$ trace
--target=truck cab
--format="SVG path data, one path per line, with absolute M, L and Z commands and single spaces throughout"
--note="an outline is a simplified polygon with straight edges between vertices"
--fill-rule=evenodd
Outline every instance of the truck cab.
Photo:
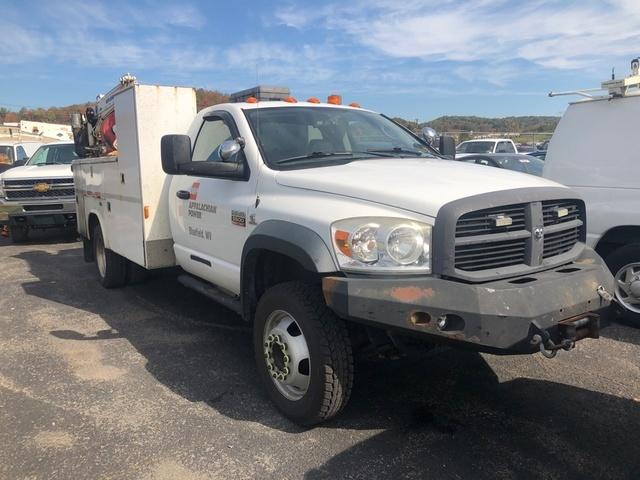
M 232 309 L 253 326 L 256 367 L 270 398 L 285 415 L 300 424 L 313 425 L 337 415 L 346 405 L 353 382 L 353 352 L 365 344 L 393 346 L 400 349 L 415 344 L 443 344 L 499 354 L 542 354 L 552 357 L 584 338 L 598 336 L 600 316 L 607 314 L 613 279 L 595 252 L 585 245 L 585 209 L 581 198 L 570 189 L 545 179 L 443 159 L 448 152 L 437 152 L 424 141 L 386 117 L 355 104 L 342 106 L 339 99 L 297 101 L 287 90 L 261 87 L 234 95 L 231 102 L 203 109 L 187 122 L 194 107 L 192 93 L 182 89 L 126 84 L 103 98 L 112 100 L 118 134 L 118 159 L 101 157 L 74 161 L 74 174 L 78 191 L 79 232 L 84 236 L 85 259 L 96 262 L 98 277 L 107 288 L 125 285 L 131 268 L 179 265 L 184 272 L 179 281 Z M 108 112 L 111 107 L 102 103 L 96 112 Z

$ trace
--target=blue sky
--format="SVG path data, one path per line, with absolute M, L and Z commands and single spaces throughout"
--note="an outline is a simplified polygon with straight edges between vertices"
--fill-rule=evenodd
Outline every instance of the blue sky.
M 640 0 L 578 1 L 514 1 L 492 0 L 466 1 L 367 0 L 318 2 L 284 1 L 265 2 L 185 1 L 18 1 L 4 0 L 0 20 L 0 105 L 12 108 L 57 106 L 87 101 L 110 89 L 124 72 L 134 73 L 141 83 L 196 86 L 230 92 L 259 84 L 286 85 L 300 99 L 337 92 L 346 100 L 395 116 L 426 120 L 445 114 L 490 116 L 562 114 L 568 99 L 547 99 L 547 91 L 594 87 L 609 76 L 613 66 L 619 75 L 628 75 L 630 58 L 640 55 Z

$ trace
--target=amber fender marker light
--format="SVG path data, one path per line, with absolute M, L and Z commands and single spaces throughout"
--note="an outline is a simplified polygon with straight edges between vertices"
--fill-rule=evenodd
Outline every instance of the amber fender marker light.
M 150 215 L 150 211 L 149 206 L 144 205 L 144 218 L 147 219 L 148 219 Z
M 351 257 L 351 250 L 348 241 L 349 236 L 349 232 L 344 231 L 340 230 L 337 230 L 334 235 L 335 242 L 340 251 L 346 256 Z

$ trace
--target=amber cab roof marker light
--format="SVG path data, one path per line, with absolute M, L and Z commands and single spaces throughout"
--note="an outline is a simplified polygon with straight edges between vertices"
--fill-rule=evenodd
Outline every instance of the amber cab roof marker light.
M 327 103 L 335 105 L 340 105 L 342 104 L 342 100 L 341 95 L 336 94 L 332 94 L 328 96 Z
M 257 98 L 251 96 L 246 99 L 246 103 L 258 103 L 258 102 Z
M 315 97 L 311 97 L 307 99 L 307 102 L 310 103 L 318 104 L 321 103 L 319 99 Z
M 291 96 L 289 96 L 283 99 L 284 102 L 293 103 L 297 103 L 297 99 Z

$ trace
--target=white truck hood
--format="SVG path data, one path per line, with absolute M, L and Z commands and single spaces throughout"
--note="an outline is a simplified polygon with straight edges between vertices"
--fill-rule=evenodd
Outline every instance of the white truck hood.
M 1 177 L 3 180 L 18 179 L 36 179 L 59 178 L 71 178 L 73 176 L 70 164 L 57 165 L 41 165 L 43 166 L 30 165 L 12 168 L 2 173 Z
M 279 185 L 322 192 L 356 198 L 435 217 L 442 206 L 457 199 L 485 193 L 521 188 L 542 187 L 560 187 L 557 183 L 531 175 L 485 166 L 447 160 L 424 158 L 390 158 L 355 161 L 344 165 L 296 170 L 280 171 L 276 174 L 276 180 Z

